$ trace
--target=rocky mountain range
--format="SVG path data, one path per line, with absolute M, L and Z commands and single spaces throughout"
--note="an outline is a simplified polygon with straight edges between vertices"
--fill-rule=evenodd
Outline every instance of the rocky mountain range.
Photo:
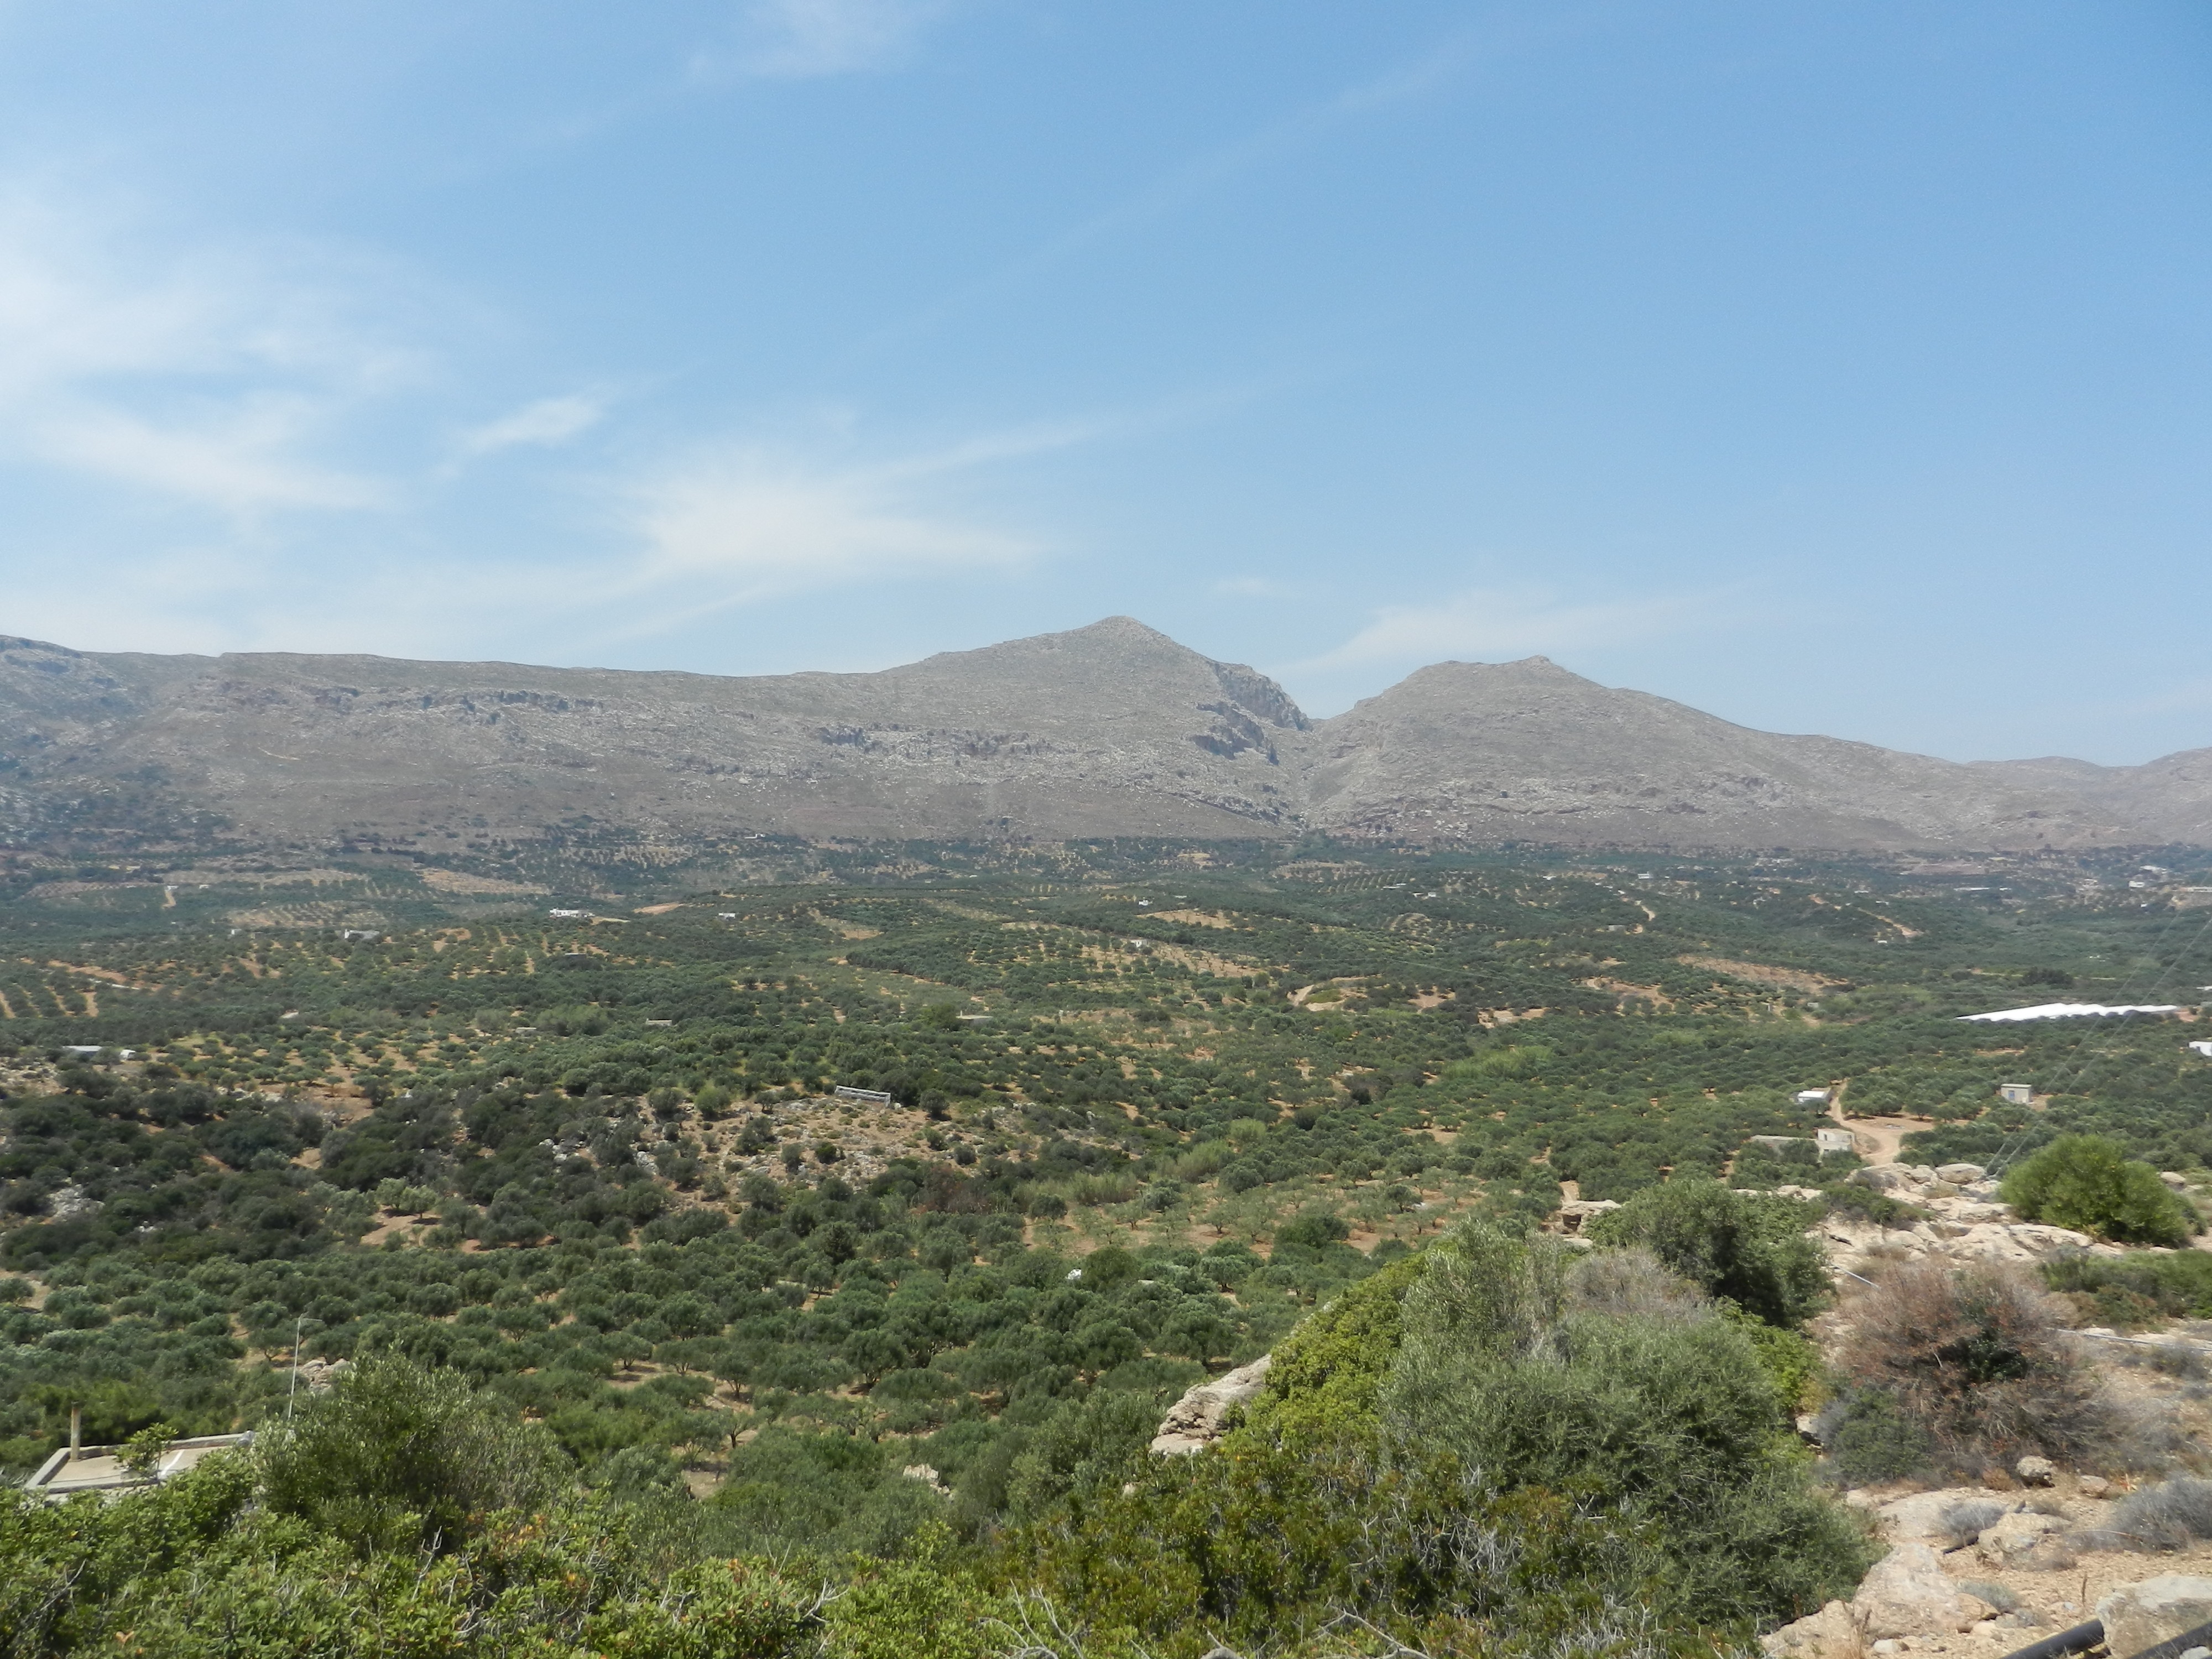
M 824 839 L 1275 838 L 1317 830 L 1341 838 L 1460 844 L 1517 842 L 1647 848 L 1994 849 L 2212 842 L 2212 749 L 2117 769 L 2063 758 L 1965 765 L 1825 737 L 1762 733 L 1644 693 L 1604 688 L 1539 657 L 1504 665 L 1439 663 L 1329 720 L 1310 721 L 1277 684 L 1251 668 L 1214 661 L 1127 617 L 876 672 L 739 678 L 329 655 L 88 653 L 27 639 L 0 639 L 0 813 L 15 836 L 117 822 L 222 823 L 234 837 L 270 845 L 414 844 L 533 836 L 565 823 L 692 842 L 764 833 Z

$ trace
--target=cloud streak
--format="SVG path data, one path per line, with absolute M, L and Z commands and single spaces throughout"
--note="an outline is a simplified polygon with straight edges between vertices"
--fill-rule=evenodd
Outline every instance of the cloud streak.
M 1538 588 L 1468 590 L 1431 604 L 1385 606 L 1374 612 L 1372 620 L 1334 648 L 1279 671 L 1285 674 L 1307 674 L 1382 665 L 1417 665 L 1447 659 L 1496 660 L 1602 647 L 1728 624 L 1736 618 L 1733 592 L 1665 595 L 1579 602 Z
M 884 70 L 903 63 L 923 31 L 951 9 L 945 0 L 757 0 L 745 9 L 743 42 L 733 54 L 705 57 L 698 66 L 708 74 L 736 72 L 765 79 L 808 79 Z
M 681 589 L 689 594 L 686 617 L 803 591 L 1014 568 L 1043 552 L 1042 544 L 932 501 L 931 483 L 955 472 L 1034 450 L 1047 439 L 981 439 L 951 449 L 860 466 L 830 467 L 757 448 L 735 447 L 701 455 L 635 487 L 633 526 L 641 556 L 614 585 L 631 598 Z
M 422 377 L 427 361 L 359 319 L 350 283 L 327 255 L 303 246 L 237 245 L 166 251 L 98 210 L 21 187 L 0 198 L 0 454 L 69 470 L 158 496 L 242 515 L 275 509 L 350 510 L 378 506 L 389 496 L 384 483 L 318 458 L 316 446 L 351 412 Z M 381 271 L 380 284 L 405 287 Z
M 599 400 L 578 394 L 539 398 L 495 420 L 464 431 L 458 445 L 463 455 L 481 456 L 518 447 L 553 447 L 565 443 L 599 423 L 606 410 Z

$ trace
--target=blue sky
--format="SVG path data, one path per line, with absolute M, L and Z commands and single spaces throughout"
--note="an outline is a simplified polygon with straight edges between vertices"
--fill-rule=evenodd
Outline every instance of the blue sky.
M 1014 0 L 0 0 L 0 629 L 98 650 L 326 649 L 730 672 L 873 667 L 1127 612 L 1214 656 L 1256 663 L 1326 714 L 1431 661 L 1531 654 L 1770 729 L 1826 732 L 1966 759 L 2059 752 L 2120 763 L 2211 743 L 2212 11 L 2198 3 L 1393 3 Z

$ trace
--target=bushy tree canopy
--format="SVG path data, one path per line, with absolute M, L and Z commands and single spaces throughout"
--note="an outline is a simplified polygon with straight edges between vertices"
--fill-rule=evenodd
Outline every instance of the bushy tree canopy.
M 2199 1229 L 2196 1216 L 2179 1196 L 2170 1192 L 2151 1165 L 2127 1158 L 2125 1148 L 2101 1135 L 2063 1135 L 2014 1167 L 2004 1178 L 2001 1194 L 2022 1218 L 2070 1228 L 2116 1242 L 2179 1247 Z

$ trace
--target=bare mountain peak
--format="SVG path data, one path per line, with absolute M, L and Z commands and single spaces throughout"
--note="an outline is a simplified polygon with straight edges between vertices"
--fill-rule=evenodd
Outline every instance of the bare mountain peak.
M 1224 695 L 1246 714 L 1273 727 L 1304 731 L 1310 724 L 1281 686 L 1251 666 L 1214 660 L 1134 618 L 1116 615 L 1079 629 L 1031 636 L 963 652 L 942 653 L 884 672 L 941 685 L 957 676 L 961 684 L 985 690 L 995 684 L 1029 696 L 1073 695 L 1089 697 L 1099 709 L 1126 703 L 1141 705 L 1187 692 L 1200 693 L 1204 708 Z
M 260 845 L 362 842 L 447 849 L 466 839 L 530 837 L 571 823 L 653 840 L 708 841 L 766 832 L 817 837 L 1291 837 L 1305 830 L 1389 842 L 1924 849 L 2212 842 L 2212 750 L 2118 769 L 2051 760 L 1966 766 L 1835 739 L 1759 732 L 1644 692 L 1605 687 L 1539 655 L 1504 663 L 1439 662 L 1317 725 L 1266 674 L 1200 653 L 1133 617 L 1113 616 L 1077 629 L 933 657 L 878 672 L 731 677 L 259 652 L 217 658 L 94 653 L 0 635 L 0 798 L 19 840 L 66 842 L 111 811 L 119 829 L 214 818 Z

